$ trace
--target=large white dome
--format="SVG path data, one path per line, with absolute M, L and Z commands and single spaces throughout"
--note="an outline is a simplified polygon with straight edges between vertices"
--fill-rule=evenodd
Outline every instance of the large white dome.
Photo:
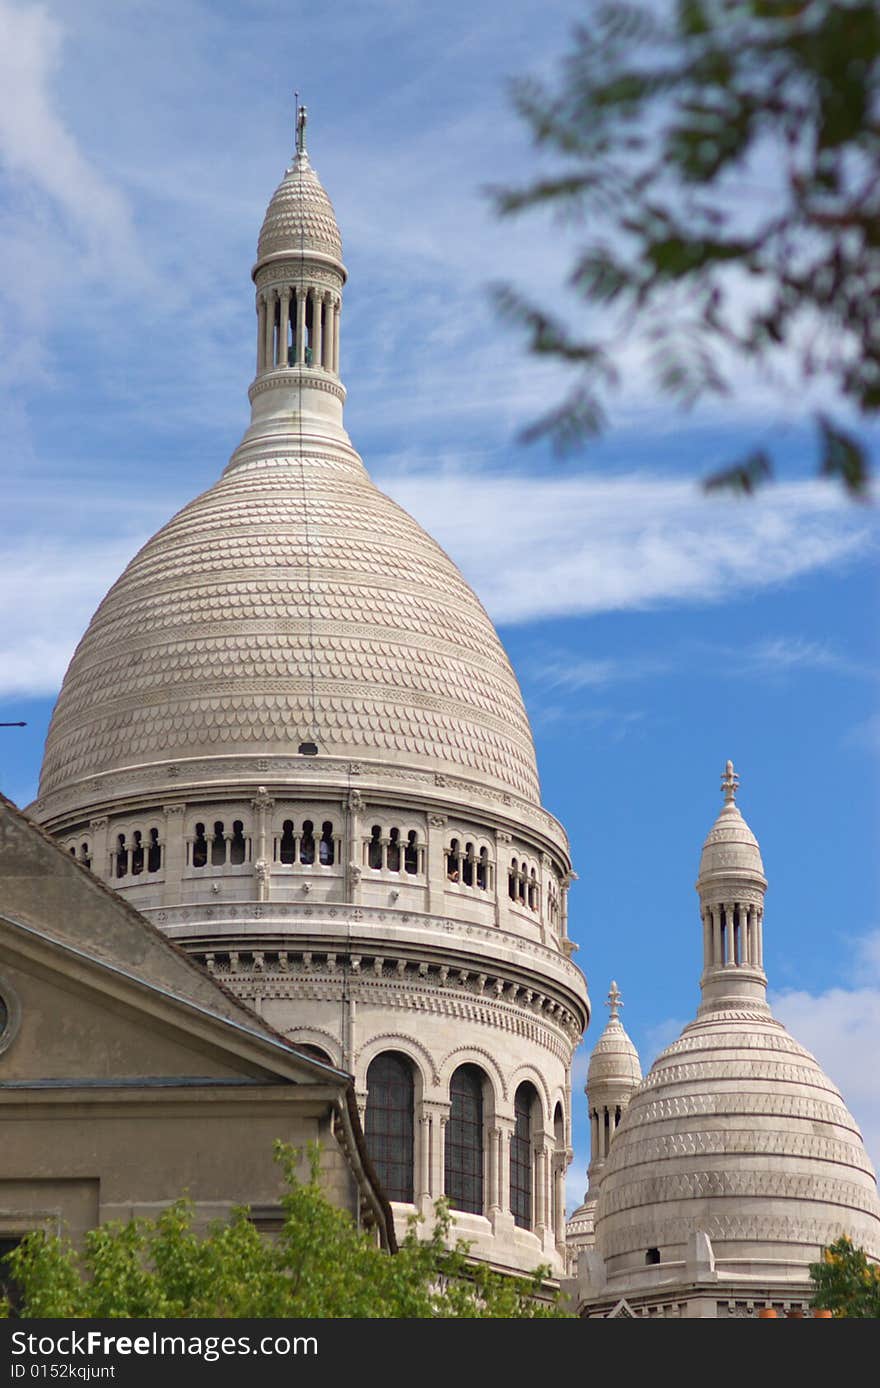
M 826 1246 L 845 1232 L 873 1256 L 880 1256 L 880 1211 L 873 1171 L 858 1129 L 839 1092 L 812 1055 L 766 1012 L 744 1008 L 732 1012 L 715 1011 L 687 1026 L 679 1039 L 662 1053 L 631 1101 L 611 1146 L 600 1190 L 596 1220 L 597 1238 L 611 1276 L 644 1267 L 648 1250 L 657 1249 L 664 1265 L 685 1259 L 689 1236 L 698 1230 L 709 1235 L 718 1263 L 734 1269 L 761 1260 L 769 1271 L 774 1263 L 804 1270 Z
M 322 455 L 314 446 L 297 455 L 266 447 L 229 469 L 217 484 L 180 511 L 135 557 L 99 607 L 69 667 L 51 724 L 42 772 L 41 798 L 104 772 L 216 756 L 294 754 L 302 740 L 314 740 L 323 755 L 408 763 L 469 777 L 537 803 L 539 791 L 533 741 L 517 682 L 491 621 L 452 561 L 408 514 L 375 487 L 354 451 L 336 444 Z

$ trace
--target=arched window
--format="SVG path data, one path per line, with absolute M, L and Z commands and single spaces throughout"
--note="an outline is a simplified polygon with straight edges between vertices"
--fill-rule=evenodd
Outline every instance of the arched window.
M 305 1054 L 318 1061 L 329 1064 L 333 1063 L 326 1051 L 316 1045 L 309 1043 L 290 1040 L 295 1049 Z
M 564 1243 L 565 1229 L 565 1216 L 564 1179 L 558 1179 L 565 1171 L 565 1122 L 562 1104 L 557 1103 L 554 1110 L 553 1122 L 554 1136 L 554 1156 L 552 1190 L 552 1224 L 556 1234 L 557 1242 Z
M 405 1056 L 394 1052 L 386 1052 L 373 1059 L 367 1073 L 367 1101 L 365 1127 L 366 1144 L 380 1180 L 389 1198 L 396 1201 L 413 1202 L 414 1138 L 414 1082 L 411 1064 Z
M 192 866 L 195 868 L 203 868 L 207 863 L 207 859 L 208 847 L 205 835 L 205 827 L 203 823 L 197 823 L 195 827 L 195 836 L 192 847 Z
M 243 832 L 243 822 L 236 819 L 233 823 L 233 833 L 230 845 L 230 863 L 234 865 L 240 865 L 244 863 L 246 854 L 246 844 Z
M 538 887 L 535 868 L 531 870 L 528 888 L 528 904 L 530 909 L 537 910 L 538 904 Z
M 292 864 L 295 860 L 295 843 L 293 831 L 293 822 L 290 820 L 284 820 L 282 827 L 282 835 L 279 848 L 279 857 L 282 864 Z
M 524 1082 L 516 1091 L 514 1107 L 515 1122 L 510 1154 L 510 1207 L 517 1225 L 530 1230 L 533 1224 L 532 1209 L 533 1183 L 532 1142 L 533 1119 L 538 1100 L 536 1091 L 530 1083 Z
M 147 872 L 154 873 L 160 870 L 161 864 L 161 847 L 159 843 L 159 830 L 155 827 L 149 830 L 149 841 L 147 849 Z
M 128 853 L 125 834 L 119 834 L 117 838 L 117 849 L 115 855 L 115 874 L 117 878 L 122 878 L 127 874 L 128 868 Z
M 480 849 L 479 858 L 476 865 L 476 884 L 479 890 L 487 890 L 488 886 L 488 851 L 486 847 Z
M 144 849 L 141 831 L 134 831 L 133 838 L 133 845 L 131 859 L 131 871 L 133 875 L 138 875 L 142 873 L 144 869 Z
M 465 886 L 473 887 L 474 883 L 474 848 L 472 843 L 467 843 L 465 850 L 465 854 L 462 863 L 462 880 Z
M 659 1264 L 661 1260 L 661 1256 L 659 1248 L 655 1247 L 651 1247 L 646 1251 L 645 1262 L 648 1265 L 654 1265 Z
M 76 849 L 75 845 L 71 845 L 69 849 L 69 855 L 76 857 Z
M 381 826 L 373 825 L 371 831 L 371 837 L 368 852 L 368 864 L 371 869 L 381 869 L 383 862 L 383 849 L 381 841 Z
M 214 833 L 211 845 L 211 862 L 214 866 L 226 864 L 227 847 L 224 832 L 224 823 L 218 820 L 214 825 Z
M 404 852 L 404 869 L 407 874 L 416 874 L 418 870 L 418 857 L 417 836 L 415 830 L 410 830 L 407 836 L 407 840 Z
M 335 848 L 333 840 L 333 826 L 331 821 L 325 821 L 322 825 L 322 834 L 319 849 L 319 860 L 321 865 L 328 866 L 333 865 L 335 860 Z
M 83 842 L 80 847 L 79 861 L 87 868 L 91 868 L 91 858 L 89 846 L 88 842 Z
M 508 890 L 510 899 L 514 901 L 517 899 L 518 867 L 516 858 L 512 858 L 508 878 Z
M 457 1068 L 450 1082 L 450 1114 L 446 1129 L 445 1144 L 445 1192 L 453 1208 L 479 1214 L 484 1213 L 484 1149 L 483 1076 L 480 1070 L 471 1064 Z
M 303 822 L 303 830 L 300 849 L 300 863 L 304 865 L 313 865 L 315 860 L 315 850 L 314 827 L 312 821 L 308 820 Z
M 401 854 L 398 828 L 394 827 L 390 829 L 389 842 L 387 848 L 387 867 L 389 871 L 400 872 L 400 866 Z
M 446 855 L 447 877 L 448 881 L 456 883 L 460 881 L 460 848 L 458 839 L 452 839 Z

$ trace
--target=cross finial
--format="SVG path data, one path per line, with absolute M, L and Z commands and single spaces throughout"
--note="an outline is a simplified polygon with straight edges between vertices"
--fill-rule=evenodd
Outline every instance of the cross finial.
M 721 781 L 721 787 L 724 793 L 725 801 L 726 805 L 735 803 L 736 792 L 739 784 L 739 778 L 734 769 L 733 762 L 729 759 L 726 763 L 725 772 Z
M 616 981 L 612 980 L 606 1001 L 606 1005 L 610 1010 L 610 1015 L 609 1019 L 616 1019 L 618 1016 L 619 1008 L 623 1006 L 622 997 L 618 988 Z
M 303 155 L 306 151 L 306 140 L 305 136 L 307 120 L 307 109 L 304 105 L 300 105 L 298 101 L 298 94 L 296 94 L 297 98 L 296 129 L 296 151 L 297 155 Z

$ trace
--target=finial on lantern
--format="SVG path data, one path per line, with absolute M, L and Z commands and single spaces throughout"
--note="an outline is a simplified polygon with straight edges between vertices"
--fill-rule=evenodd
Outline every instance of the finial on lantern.
M 296 106 L 296 154 L 299 156 L 306 154 L 306 140 L 307 108 L 303 105 L 299 105 L 298 93 L 295 94 Z
M 734 769 L 733 762 L 729 759 L 726 764 L 725 772 L 721 781 L 721 787 L 724 793 L 725 801 L 726 805 L 735 803 L 735 798 L 739 783 L 739 778 Z
M 610 1015 L 609 1020 L 618 1018 L 619 1007 L 623 1006 L 622 997 L 615 980 L 612 980 L 606 1001 L 606 1005 L 610 1010 Z

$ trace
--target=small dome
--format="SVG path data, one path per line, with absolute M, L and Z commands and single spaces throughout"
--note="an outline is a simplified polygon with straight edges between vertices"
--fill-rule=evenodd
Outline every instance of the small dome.
M 622 1026 L 617 1009 L 620 1004 L 620 995 L 616 983 L 612 982 L 609 997 L 611 1012 L 608 1022 L 591 1054 L 586 1087 L 588 1094 L 594 1093 L 597 1087 L 609 1085 L 624 1085 L 633 1088 L 641 1082 L 642 1074 L 637 1050 Z
M 566 1247 L 574 1262 L 582 1249 L 595 1247 L 594 1228 L 596 1197 L 588 1192 L 582 1205 L 576 1209 L 566 1223 Z
M 734 798 L 738 781 L 732 762 L 728 761 L 722 784 L 725 791 L 725 803 L 703 845 L 697 885 L 699 889 L 711 884 L 713 879 L 744 875 L 750 878 L 759 879 L 758 884 L 766 887 L 766 879 L 758 841 L 739 810 Z
M 663 1263 L 684 1259 L 689 1235 L 698 1229 L 709 1235 L 718 1261 L 743 1270 L 757 1259 L 766 1270 L 773 1262 L 790 1276 L 805 1277 L 807 1264 L 818 1259 L 822 1248 L 846 1232 L 872 1256 L 880 1255 L 880 1212 L 874 1174 L 858 1128 L 836 1088 L 813 1057 L 774 1018 L 744 1009 L 695 1020 L 660 1056 L 626 1110 L 606 1162 L 596 1210 L 596 1239 L 611 1276 L 643 1266 L 647 1249 L 660 1249 Z
M 611 1017 L 590 1057 L 587 1081 L 587 1091 L 593 1090 L 597 1084 L 622 1083 L 636 1086 L 643 1080 L 638 1054 L 634 1045 L 617 1017 Z
M 258 262 L 278 253 L 316 252 L 340 261 L 342 256 L 341 236 L 331 202 L 309 160 L 307 153 L 303 151 L 296 155 L 290 167 L 270 200 L 259 236 L 257 255 Z

